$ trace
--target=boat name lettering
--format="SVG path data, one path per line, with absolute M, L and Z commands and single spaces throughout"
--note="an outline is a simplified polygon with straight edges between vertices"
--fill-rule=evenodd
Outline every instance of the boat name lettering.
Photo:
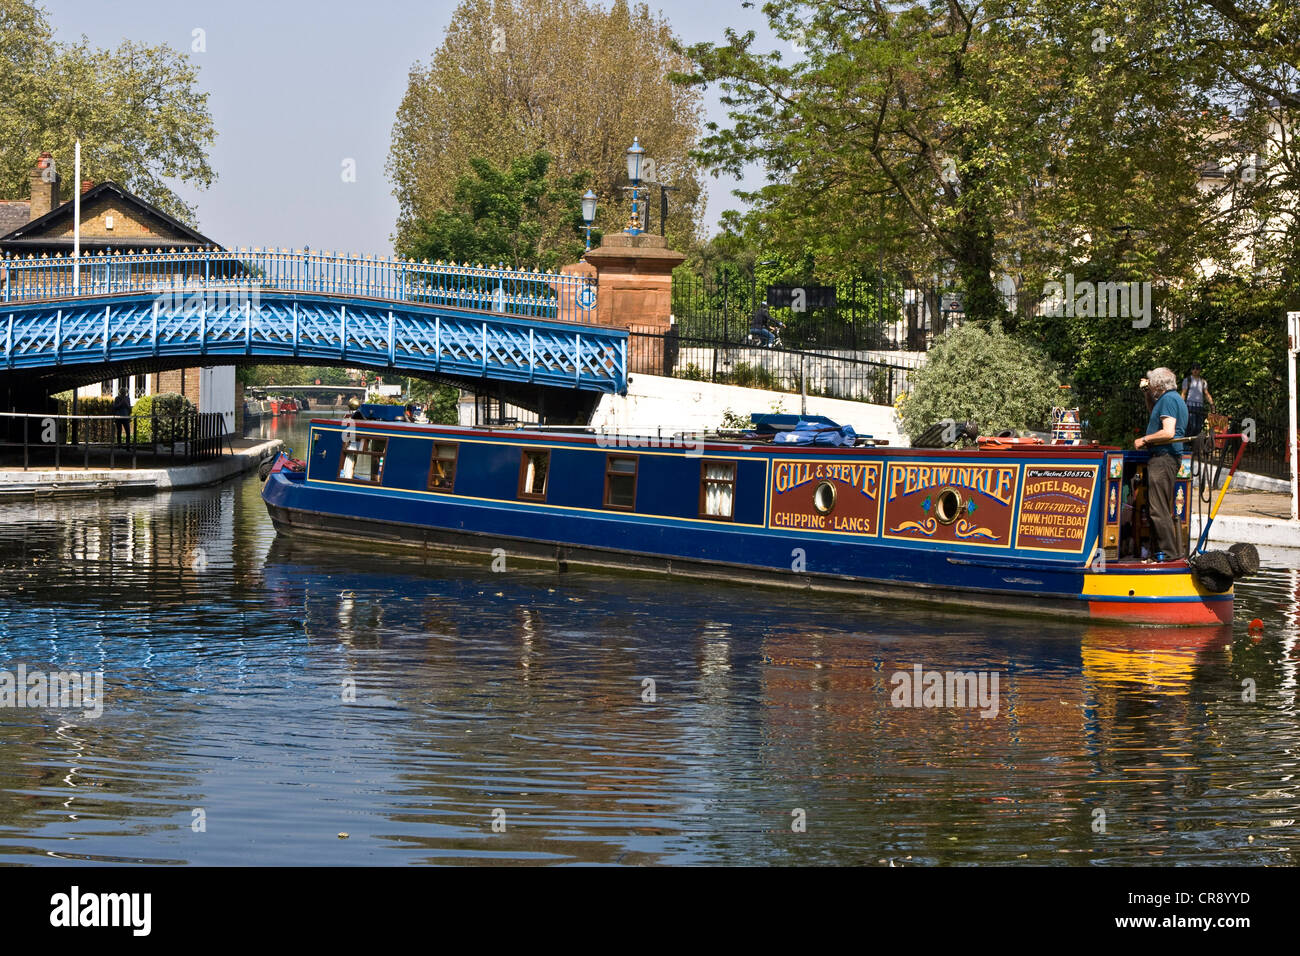
M 908 465 L 891 469 L 887 500 L 891 501 L 929 488 L 941 486 L 955 486 L 976 490 L 993 498 L 1007 506 L 1014 500 L 1017 470 L 1016 466 L 963 465 L 956 466 L 940 465 Z
M 781 494 L 812 481 L 834 479 L 849 485 L 871 498 L 875 498 L 878 490 L 879 463 L 851 464 L 797 462 L 777 462 L 774 471 L 774 486 L 777 493 Z

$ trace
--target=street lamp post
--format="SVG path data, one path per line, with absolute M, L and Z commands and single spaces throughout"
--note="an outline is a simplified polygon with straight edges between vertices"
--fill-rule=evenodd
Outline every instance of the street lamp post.
M 581 204 L 582 210 L 582 215 L 585 222 L 586 238 L 586 250 L 590 251 L 591 247 L 590 242 L 590 233 L 596 215 L 597 197 L 595 193 L 589 188 L 582 198 Z
M 627 170 L 632 189 L 632 215 L 625 232 L 631 235 L 638 235 L 642 233 L 639 205 L 639 186 L 642 176 L 642 167 L 644 159 L 644 149 L 639 144 L 639 138 L 634 137 L 634 143 L 627 151 Z

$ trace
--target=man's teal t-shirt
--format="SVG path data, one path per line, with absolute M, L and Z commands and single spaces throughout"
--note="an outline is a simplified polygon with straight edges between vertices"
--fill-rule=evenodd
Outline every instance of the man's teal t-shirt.
M 1166 392 L 1155 402 L 1148 422 L 1146 434 L 1153 434 L 1163 429 L 1161 418 L 1170 417 L 1175 419 L 1175 439 L 1185 438 L 1188 418 L 1187 406 L 1177 391 L 1171 390 Z M 1162 454 L 1170 454 L 1181 458 L 1183 451 L 1183 444 L 1179 439 L 1166 444 L 1153 444 L 1147 447 L 1153 457 Z

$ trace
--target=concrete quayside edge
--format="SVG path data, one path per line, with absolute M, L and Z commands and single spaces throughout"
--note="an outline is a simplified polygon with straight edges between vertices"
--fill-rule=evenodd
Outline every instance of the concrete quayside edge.
M 57 471 L 51 468 L 25 470 L 12 468 L 0 469 L 0 502 L 15 498 L 111 495 L 121 493 L 149 493 L 209 485 L 256 468 L 264 461 L 278 452 L 283 443 L 280 439 L 266 440 L 201 463 L 167 468 L 131 469 L 87 469 L 65 468 Z

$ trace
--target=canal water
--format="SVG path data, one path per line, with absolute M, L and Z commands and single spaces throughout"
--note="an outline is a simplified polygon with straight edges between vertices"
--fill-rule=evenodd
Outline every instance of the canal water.
M 261 504 L 256 474 L 213 488 L 152 497 L 0 505 L 0 671 L 103 671 L 102 712 L 0 707 L 0 863 L 295 864 L 500 863 L 1101 864 L 1188 863 L 1295 864 L 1300 861 L 1297 696 L 1300 571 L 1275 554 L 1259 576 L 1241 586 L 1233 628 L 1155 631 L 941 612 L 900 604 L 784 593 L 727 583 L 557 573 L 366 552 L 277 537 Z M 996 708 L 930 707 L 920 695 L 897 701 L 901 677 L 948 671 L 980 672 Z M 283 419 L 262 430 L 302 447 L 303 425 Z

